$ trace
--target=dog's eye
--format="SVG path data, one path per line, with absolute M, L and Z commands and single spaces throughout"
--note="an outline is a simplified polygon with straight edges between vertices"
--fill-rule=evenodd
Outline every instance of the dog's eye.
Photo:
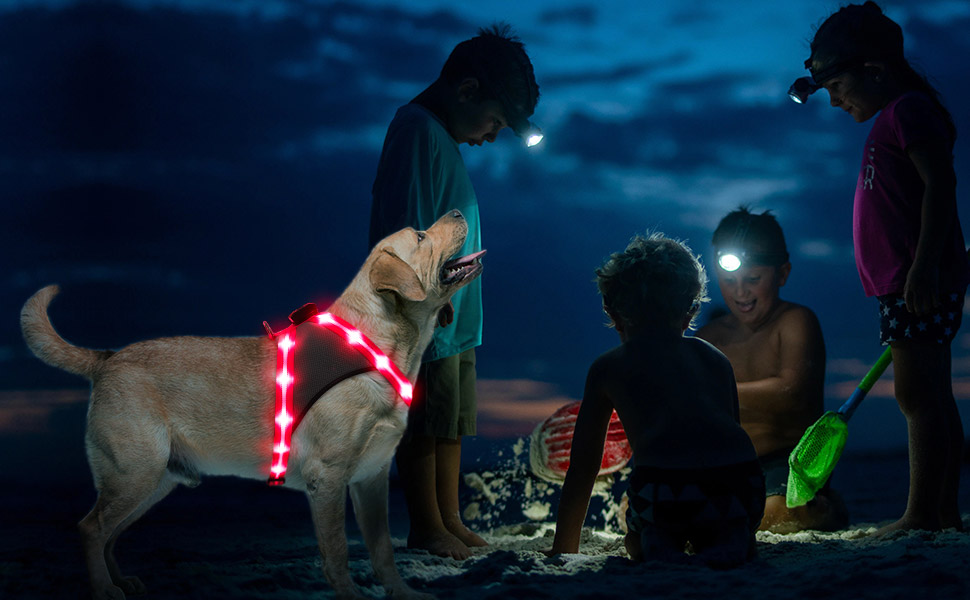
M 423 241 L 425 239 L 426 235 L 425 233 L 419 231 L 415 233 L 419 242 Z

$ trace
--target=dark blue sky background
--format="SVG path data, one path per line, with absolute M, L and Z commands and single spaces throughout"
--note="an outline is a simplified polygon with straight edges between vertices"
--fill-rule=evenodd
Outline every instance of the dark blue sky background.
M 722 215 L 741 204 L 774 211 L 786 232 L 794 270 L 782 296 L 814 308 L 826 335 L 830 403 L 842 400 L 879 354 L 874 300 L 864 298 L 851 255 L 851 203 L 864 137 L 871 123 L 857 125 L 820 94 L 799 108 L 784 93 L 801 68 L 814 27 L 840 4 L 803 0 L 780 3 L 691 0 L 676 2 L 445 2 L 133 1 L 76 3 L 51 0 L 0 4 L 0 282 L 0 389 L 9 390 L 83 387 L 83 381 L 45 367 L 29 354 L 20 338 L 17 314 L 27 296 L 50 282 L 64 289 L 50 313 L 65 338 L 88 347 L 119 347 L 140 339 L 178 334 L 259 335 L 263 319 L 280 325 L 290 310 L 309 300 L 326 305 L 349 281 L 365 256 L 370 189 L 386 126 L 396 110 L 433 80 L 452 46 L 501 18 L 513 23 L 531 53 L 542 95 L 534 118 L 548 136 L 540 147 L 525 150 L 510 133 L 489 147 L 463 149 L 484 215 L 486 330 L 478 368 L 489 398 L 509 417 L 531 418 L 581 392 L 587 364 L 617 340 L 604 325 L 591 272 L 609 252 L 622 248 L 633 234 L 653 228 L 684 239 L 710 263 L 709 236 Z M 904 26 L 908 55 L 928 72 L 943 93 L 961 134 L 955 150 L 960 213 L 970 219 L 970 120 L 965 58 L 970 55 L 970 4 L 943 0 L 883 3 L 886 12 Z M 963 331 L 954 343 L 954 379 L 964 414 L 970 397 L 970 334 Z M 891 414 L 890 387 L 883 385 L 872 394 Z M 712 281 L 713 306 L 721 301 Z

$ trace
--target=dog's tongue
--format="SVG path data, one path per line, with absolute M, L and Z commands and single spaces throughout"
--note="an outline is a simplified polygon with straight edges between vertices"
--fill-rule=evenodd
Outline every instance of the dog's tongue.
M 455 284 L 470 276 L 475 275 L 481 271 L 483 267 L 479 260 L 487 251 L 483 250 L 478 252 L 450 260 L 442 266 L 440 277 L 442 282 L 447 285 Z
M 447 269 L 456 269 L 473 263 L 486 253 L 486 249 L 481 251 L 449 260 L 443 267 Z

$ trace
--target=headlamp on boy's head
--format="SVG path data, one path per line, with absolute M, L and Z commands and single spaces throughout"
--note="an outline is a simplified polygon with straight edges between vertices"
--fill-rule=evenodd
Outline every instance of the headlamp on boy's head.
M 810 70 L 811 76 L 798 78 L 789 88 L 788 95 L 793 101 L 799 104 L 806 103 L 810 95 L 821 89 L 824 82 L 862 64 L 862 59 L 854 58 L 836 62 L 825 68 L 817 70 L 813 68 L 813 59 L 809 58 L 804 62 L 805 68 Z
M 787 262 L 789 258 L 787 252 L 761 253 L 734 248 L 720 249 L 716 252 L 718 266 L 725 271 L 730 272 L 736 271 L 742 267 L 749 266 L 780 266 Z
M 538 144 L 543 140 L 544 136 L 541 129 L 525 117 L 518 118 L 509 118 L 509 125 L 517 137 L 523 139 L 529 148 Z
M 744 262 L 745 252 L 741 251 L 727 250 L 719 250 L 717 253 L 717 262 L 719 267 L 725 271 L 732 272 L 740 268 Z
M 538 127 L 531 123 L 531 128 L 527 134 L 523 136 L 528 147 L 534 146 L 538 144 L 543 140 L 544 136 L 543 132 Z

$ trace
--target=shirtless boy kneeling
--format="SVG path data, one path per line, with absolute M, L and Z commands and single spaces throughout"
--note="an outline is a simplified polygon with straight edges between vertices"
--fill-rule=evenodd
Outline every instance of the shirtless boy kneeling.
M 788 475 L 788 456 L 807 428 L 819 418 L 823 411 L 825 351 L 821 329 L 815 314 L 807 307 L 782 300 L 778 295 L 791 270 L 783 232 L 776 219 L 768 211 L 757 215 L 743 207 L 726 215 L 715 230 L 712 242 L 719 261 L 715 269 L 720 290 L 730 313 L 712 320 L 695 335 L 710 342 L 727 356 L 733 366 L 739 395 L 741 424 L 752 440 L 766 477 L 766 504 L 761 529 L 779 533 L 788 533 L 805 529 L 832 531 L 844 528 L 849 521 L 842 498 L 827 486 L 807 505 L 789 510 L 785 503 Z
M 558 510 L 556 533 L 551 553 L 577 553 L 593 484 L 600 466 L 606 433 L 614 408 L 621 420 L 633 450 L 634 471 L 630 480 L 626 546 L 631 559 L 685 560 L 688 542 L 697 560 L 719 567 L 737 566 L 755 555 L 754 536 L 764 507 L 764 479 L 751 442 L 738 423 L 737 393 L 731 366 L 725 356 L 706 341 L 683 335 L 706 296 L 706 277 L 702 266 L 686 246 L 656 233 L 648 238 L 636 237 L 623 252 L 614 253 L 596 272 L 603 306 L 622 343 L 595 360 L 589 370 L 581 408 L 575 426 L 570 462 Z

